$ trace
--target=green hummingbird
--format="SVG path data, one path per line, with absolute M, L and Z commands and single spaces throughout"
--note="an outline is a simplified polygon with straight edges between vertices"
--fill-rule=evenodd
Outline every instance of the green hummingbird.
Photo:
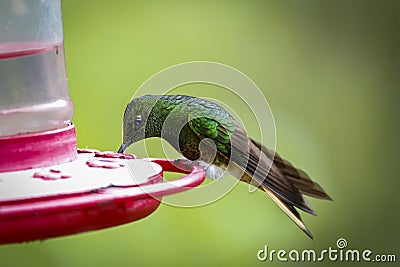
M 331 200 L 329 196 L 318 183 L 314 182 L 304 171 L 297 168 L 278 154 L 249 137 L 246 132 L 232 116 L 222 107 L 212 102 L 203 99 L 185 95 L 147 95 L 133 99 L 128 105 L 125 110 L 123 122 L 123 143 L 117 152 L 122 153 L 130 145 L 146 138 L 157 137 L 164 139 L 186 158 L 188 163 L 200 165 L 205 169 L 208 178 L 217 178 L 226 171 L 241 181 L 254 185 L 265 192 L 291 219 L 295 224 L 311 238 L 314 238 L 303 222 L 296 208 L 314 215 L 317 215 L 303 196 L 306 195 L 320 199 Z

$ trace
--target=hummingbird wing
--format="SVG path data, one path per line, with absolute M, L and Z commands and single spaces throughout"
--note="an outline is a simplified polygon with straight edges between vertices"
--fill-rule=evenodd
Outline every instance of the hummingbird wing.
M 211 139 L 214 141 L 218 154 L 226 158 L 227 162 L 231 161 L 245 173 L 255 180 L 257 185 L 266 187 L 279 197 L 289 204 L 297 207 L 314 215 L 315 213 L 299 191 L 293 184 L 279 169 L 270 158 L 257 147 L 247 135 L 246 131 L 241 127 L 228 115 L 222 119 L 221 116 L 210 118 L 210 115 L 200 116 L 198 108 L 195 118 L 189 116 L 188 121 L 190 127 L 200 140 L 207 139 Z M 245 181 L 249 183 L 252 181 Z
M 254 179 L 259 188 L 264 190 L 269 196 L 291 219 L 300 228 L 311 238 L 313 238 L 310 232 L 303 222 L 299 214 L 294 206 L 314 215 L 316 214 L 307 201 L 303 197 L 302 193 L 324 199 L 331 199 L 318 184 L 314 182 L 302 171 L 297 169 L 278 155 L 274 159 L 274 154 L 264 146 L 248 137 L 246 131 L 236 122 L 231 117 L 227 118 L 222 122 L 216 118 L 199 117 L 198 113 L 196 118 L 190 119 L 190 114 L 188 119 L 189 125 L 193 131 L 200 139 L 210 138 L 214 141 L 217 148 L 217 152 L 228 160 L 231 161 L 244 172 L 243 177 L 237 177 L 248 183 L 255 184 L 250 180 Z
M 308 174 L 304 171 L 300 169 L 293 166 L 290 162 L 283 158 L 276 152 L 264 146 L 260 143 L 252 139 L 251 140 L 255 145 L 266 154 L 268 158 L 272 158 L 274 163 L 278 168 L 293 184 L 302 194 L 310 196 L 316 198 L 327 200 L 332 200 L 332 199 L 317 182 L 313 181 Z
M 261 149 L 256 145 L 254 143 L 252 139 L 248 137 L 244 129 L 242 128 L 236 123 L 236 128 L 231 137 L 231 152 L 232 150 L 231 160 L 235 163 L 247 174 L 254 180 L 250 182 L 257 185 L 261 188 L 266 188 L 276 195 L 286 203 L 290 205 L 295 206 L 311 214 L 315 215 L 315 213 L 307 201 L 296 186 L 282 172 L 274 163 L 272 158 L 268 156 L 269 155 L 263 151 L 267 149 Z

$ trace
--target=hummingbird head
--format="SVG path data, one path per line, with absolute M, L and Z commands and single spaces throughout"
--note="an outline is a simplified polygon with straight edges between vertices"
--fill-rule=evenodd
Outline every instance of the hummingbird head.
M 125 110 L 123 121 L 123 142 L 121 146 L 118 151 L 119 154 L 125 151 L 127 147 L 134 143 L 149 137 L 157 136 L 157 116 L 157 110 L 156 106 L 157 100 L 161 97 L 154 95 L 146 95 L 141 97 L 133 99 L 127 106 Z

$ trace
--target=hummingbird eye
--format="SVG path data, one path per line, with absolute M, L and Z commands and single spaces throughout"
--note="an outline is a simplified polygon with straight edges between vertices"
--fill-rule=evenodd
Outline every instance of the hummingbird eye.
M 143 116 L 139 115 L 137 117 L 136 115 L 134 122 L 135 126 L 137 129 L 141 127 L 142 125 L 142 117 Z

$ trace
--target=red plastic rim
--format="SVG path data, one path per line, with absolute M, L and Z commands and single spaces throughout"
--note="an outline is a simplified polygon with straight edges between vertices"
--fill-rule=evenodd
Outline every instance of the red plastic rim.
M 64 128 L 60 129 L 22 135 L 12 136 L 0 137 L 0 172 L 4 172 L 22 170 L 43 167 L 69 162 L 76 159 L 77 153 L 75 127 L 71 124 Z
M 69 195 L 56 195 L 49 197 L 0 202 L 0 244 L 23 242 L 91 231 L 136 221 L 149 215 L 157 209 L 163 196 L 185 191 L 200 185 L 205 180 L 205 172 L 200 166 L 191 166 L 190 171 L 185 171 L 181 168 L 177 168 L 172 161 L 159 159 L 150 160 L 162 166 L 162 171 L 154 177 L 149 177 L 152 183 L 139 186 L 119 187 L 114 186 L 107 188 Z M 188 174 L 186 176 L 167 182 L 163 182 L 163 171 L 170 171 Z

